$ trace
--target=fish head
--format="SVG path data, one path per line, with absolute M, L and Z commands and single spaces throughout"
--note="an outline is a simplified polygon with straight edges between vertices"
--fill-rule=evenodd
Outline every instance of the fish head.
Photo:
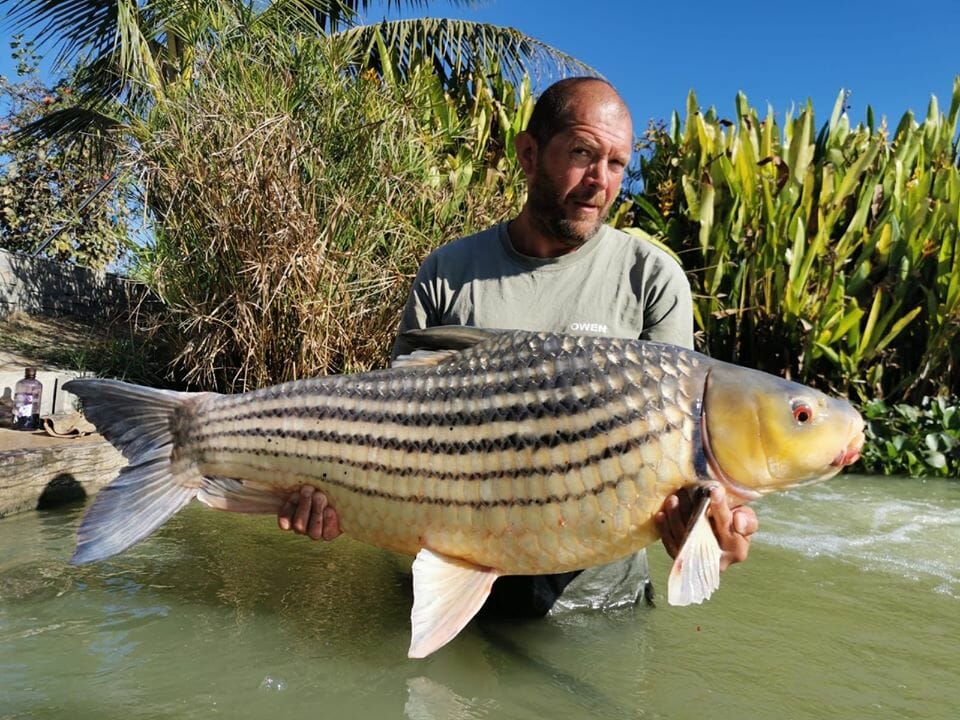
M 815 389 L 765 373 L 727 364 L 717 364 L 707 373 L 702 404 L 701 427 L 704 451 L 711 474 L 737 496 L 749 500 L 771 491 L 826 480 L 858 459 L 864 440 L 864 422 L 859 413 L 847 400 L 829 396 Z

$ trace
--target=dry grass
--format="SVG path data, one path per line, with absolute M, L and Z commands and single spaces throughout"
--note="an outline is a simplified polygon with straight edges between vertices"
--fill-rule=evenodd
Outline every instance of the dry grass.
M 45 369 L 61 368 L 154 385 L 170 385 L 170 379 L 165 374 L 166 361 L 163 349 L 150 334 L 139 328 L 130 318 L 120 317 L 109 320 L 72 316 L 42 316 L 17 312 L 0 318 L 0 369 L 18 369 L 30 365 Z
M 439 243 L 493 222 L 516 209 L 500 191 L 503 182 L 517 184 L 517 178 L 494 174 L 490 182 L 473 184 L 472 173 L 455 172 L 450 163 L 466 140 L 448 128 L 438 129 L 430 124 L 430 105 L 439 95 L 435 79 L 426 74 L 399 87 L 387 87 L 374 77 L 349 79 L 329 42 L 319 40 L 291 51 L 287 42 L 273 57 L 261 48 L 221 48 L 185 95 L 157 108 L 137 162 L 146 168 L 147 201 L 161 221 L 157 244 L 143 267 L 144 276 L 171 310 L 180 374 L 191 386 L 238 391 L 300 377 L 365 369 L 384 364 L 409 284 L 422 258 Z M 469 148 L 469 152 L 479 156 L 484 148 Z
M 16 370 L 25 365 L 35 365 L 39 367 L 72 367 L 77 353 L 84 353 L 101 332 L 94 322 L 72 317 L 46 317 L 17 312 L 0 318 L 0 365 Z

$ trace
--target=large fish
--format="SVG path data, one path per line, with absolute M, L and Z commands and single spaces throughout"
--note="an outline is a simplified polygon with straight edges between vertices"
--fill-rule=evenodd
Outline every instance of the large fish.
M 325 491 L 338 514 L 342 531 L 357 539 L 416 557 L 413 566 L 414 596 L 410 657 L 424 657 L 452 639 L 480 609 L 498 575 L 556 573 L 611 562 L 657 540 L 653 518 L 667 496 L 681 488 L 721 483 L 733 499 L 753 500 L 765 492 L 829 478 L 860 456 L 864 422 L 848 402 L 767 374 L 720 362 L 679 347 L 634 340 L 442 327 L 407 334 L 420 349 L 385 370 L 297 381 L 242 394 L 180 393 L 97 379 L 73 380 L 63 387 L 81 398 L 86 416 L 130 461 L 114 481 L 100 491 L 81 524 L 73 563 L 96 561 L 118 553 L 150 534 L 193 498 L 221 510 L 276 513 L 290 493 L 306 483 Z M 668 599 L 676 605 L 703 601 L 719 583 L 720 549 L 701 510 L 671 571 Z

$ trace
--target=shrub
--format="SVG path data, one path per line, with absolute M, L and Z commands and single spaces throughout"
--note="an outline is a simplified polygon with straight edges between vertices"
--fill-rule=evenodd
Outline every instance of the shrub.
M 711 354 L 866 398 L 877 397 L 918 402 L 925 395 L 935 395 L 960 385 L 960 184 L 956 143 L 960 88 L 958 76 L 948 114 L 940 113 L 935 97 L 922 123 L 907 113 L 892 134 L 868 112 L 866 125 L 850 126 L 841 93 L 829 122 L 815 135 L 814 110 L 809 104 L 780 127 L 772 110 L 762 119 L 742 94 L 737 97 L 735 120 L 723 119 L 712 108 L 703 112 L 691 92 L 684 123 L 675 113 L 670 126 L 653 126 L 647 136 L 652 148 L 641 164 L 643 191 L 634 198 L 633 216 L 642 229 L 661 235 L 689 270 L 695 294 L 696 320 L 705 347 Z
M 888 405 L 879 399 L 864 404 L 862 411 L 867 423 L 865 444 L 861 464 L 867 472 L 881 474 L 897 474 L 904 473 L 914 476 L 936 476 L 960 478 L 960 398 L 943 396 L 925 398 L 919 406 L 903 404 Z
M 484 87 L 473 114 L 464 120 L 429 71 L 418 71 L 401 84 L 369 73 L 354 75 L 331 38 L 261 39 L 245 36 L 234 38 L 199 60 L 192 84 L 158 104 L 146 121 L 137 161 L 143 168 L 147 202 L 159 221 L 156 243 L 145 255 L 141 272 L 168 307 L 177 330 L 181 373 L 192 384 L 235 391 L 317 374 L 362 370 L 384 363 L 411 279 L 424 255 L 442 242 L 494 222 L 517 210 L 521 199 L 518 170 L 501 153 L 490 157 L 491 123 L 515 128 L 525 106 L 516 104 L 513 87 Z

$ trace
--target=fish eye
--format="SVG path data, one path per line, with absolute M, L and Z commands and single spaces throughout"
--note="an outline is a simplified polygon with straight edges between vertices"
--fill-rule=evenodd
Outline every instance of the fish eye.
M 795 420 L 798 424 L 808 424 L 813 420 L 814 414 L 813 409 L 809 403 L 801 400 L 795 400 L 792 404 L 792 413 Z

